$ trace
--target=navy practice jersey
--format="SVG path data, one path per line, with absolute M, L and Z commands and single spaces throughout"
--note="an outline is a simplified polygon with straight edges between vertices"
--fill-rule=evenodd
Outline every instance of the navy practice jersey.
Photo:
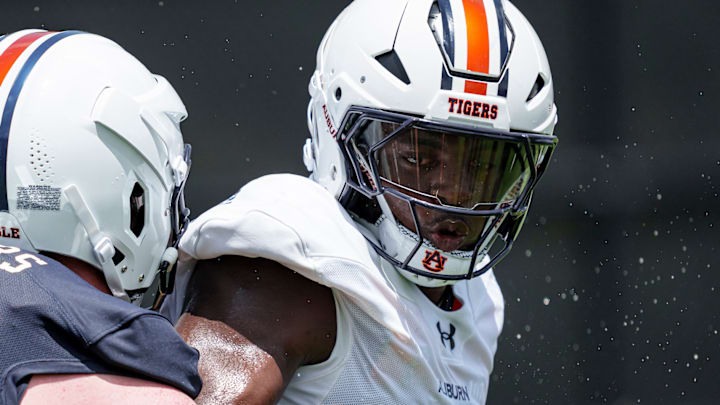
M 97 290 L 66 267 L 47 257 L 15 248 L 0 246 L 0 405 L 17 404 L 33 374 L 85 374 L 90 373 L 122 375 L 160 382 L 177 388 L 194 398 L 199 394 L 201 382 L 197 369 L 198 355 L 196 350 L 186 345 L 167 320 L 158 314 L 133 305 Z

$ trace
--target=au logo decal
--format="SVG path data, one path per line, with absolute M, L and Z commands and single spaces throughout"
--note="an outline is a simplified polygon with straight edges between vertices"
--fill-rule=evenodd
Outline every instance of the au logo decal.
M 437 251 L 432 251 L 426 250 L 425 257 L 422 262 L 424 268 L 430 271 L 435 272 L 440 272 L 444 270 L 445 265 L 447 258 L 443 256 Z

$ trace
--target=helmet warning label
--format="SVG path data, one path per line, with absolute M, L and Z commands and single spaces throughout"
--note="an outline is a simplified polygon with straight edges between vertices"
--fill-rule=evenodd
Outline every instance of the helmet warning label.
M 30 185 L 26 187 L 17 187 L 17 210 L 60 211 L 60 205 L 61 189 L 45 185 Z

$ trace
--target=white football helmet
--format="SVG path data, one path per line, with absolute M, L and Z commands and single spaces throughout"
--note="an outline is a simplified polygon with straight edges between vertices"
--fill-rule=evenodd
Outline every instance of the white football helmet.
M 184 144 L 179 124 L 187 115 L 184 105 L 172 87 L 164 78 L 152 74 L 136 59 L 111 40 L 95 35 L 76 31 L 54 32 L 27 30 L 0 37 L 0 171 L 0 244 L 70 256 L 89 263 L 102 271 L 110 289 L 115 296 L 137 303 L 159 272 L 164 274 L 174 263 L 178 254 L 174 247 L 187 222 L 189 212 L 184 205 L 183 191 L 190 164 L 190 147 Z
M 542 44 L 527 19 L 507 0 L 356 0 L 337 17 L 319 46 L 316 69 L 309 84 L 308 126 L 312 136 L 305 144 L 304 161 L 313 178 L 331 192 L 360 221 L 373 231 L 379 243 L 370 241 L 381 256 L 393 263 L 406 278 L 420 285 L 435 287 L 478 276 L 488 270 L 508 253 L 523 223 L 535 185 L 548 164 L 558 138 L 552 135 L 557 119 L 550 68 Z

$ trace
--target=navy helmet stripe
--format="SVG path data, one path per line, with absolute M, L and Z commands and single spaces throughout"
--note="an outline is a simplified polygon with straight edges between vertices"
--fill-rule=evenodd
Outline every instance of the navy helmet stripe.
M 444 90 L 452 90 L 452 78 L 447 71 L 446 67 L 443 64 L 442 70 L 441 89 Z
M 508 56 L 508 42 L 506 28 L 503 5 L 501 0 L 494 0 L 498 22 L 499 34 L 500 38 L 500 58 L 501 56 L 500 67 L 504 66 L 505 63 Z
M 443 46 L 449 58 L 450 62 L 454 64 L 455 49 L 454 24 L 452 9 L 449 0 L 438 0 L 438 6 L 442 17 L 443 27 Z M 452 90 L 452 78 L 447 71 L 448 67 L 443 66 L 442 73 L 441 89 L 446 90 Z
M 438 5 L 442 16 L 443 26 L 443 44 L 451 62 L 454 64 L 455 44 L 454 21 L 451 6 L 449 0 L 439 0 Z
M 501 68 L 504 67 L 508 56 L 508 46 L 507 29 L 506 27 L 504 10 L 502 0 L 494 0 L 498 22 L 500 49 L 500 55 L 501 59 L 500 64 Z M 501 72 L 503 75 L 502 79 L 499 84 L 498 91 L 498 96 L 507 97 L 508 84 L 509 80 L 509 70 L 506 69 L 505 72 Z
M 507 97 L 508 85 L 510 72 L 508 71 L 510 70 L 506 70 L 498 88 L 498 96 L 503 97 Z
M 8 142 L 12 119 L 17 101 L 23 86 L 28 76 L 42 55 L 53 45 L 62 39 L 72 35 L 84 33 L 80 31 L 66 31 L 57 34 L 49 38 L 34 50 L 20 71 L 11 88 L 2 115 L 2 120 L 0 124 L 0 168 L 2 175 L 0 178 L 0 211 L 5 211 L 9 210 L 7 191 L 7 158 Z

